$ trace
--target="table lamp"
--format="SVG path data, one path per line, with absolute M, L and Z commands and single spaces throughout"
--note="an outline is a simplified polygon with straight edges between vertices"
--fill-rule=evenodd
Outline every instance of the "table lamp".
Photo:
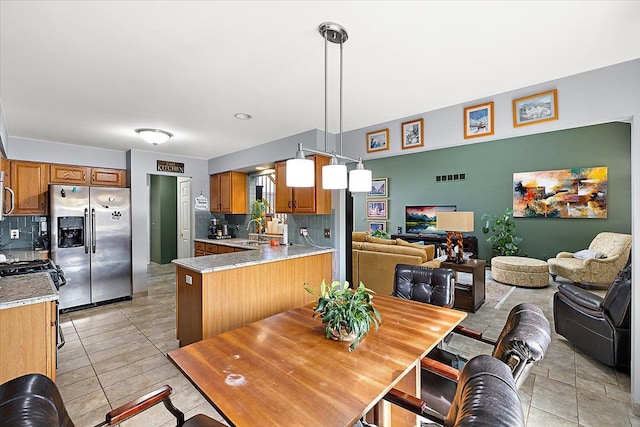
M 474 231 L 474 212 L 437 212 L 436 227 L 438 230 L 447 232 L 447 261 L 459 263 L 463 263 L 463 243 L 462 232 L 470 232 Z M 452 240 L 455 236 L 458 246 L 457 255 L 452 248 Z

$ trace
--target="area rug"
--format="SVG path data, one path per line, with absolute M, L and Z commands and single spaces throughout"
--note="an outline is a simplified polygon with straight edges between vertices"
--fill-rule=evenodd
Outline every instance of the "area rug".
M 497 282 L 491 278 L 491 272 L 488 268 L 485 272 L 485 301 L 484 306 L 498 309 L 515 289 L 517 287 Z M 472 275 L 469 273 L 458 272 L 458 281 L 461 283 L 466 283 L 470 284 L 472 280 Z

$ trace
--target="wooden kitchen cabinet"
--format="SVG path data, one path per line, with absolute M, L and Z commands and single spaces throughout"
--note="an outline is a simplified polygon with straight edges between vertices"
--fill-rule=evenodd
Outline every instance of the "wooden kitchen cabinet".
M 126 186 L 126 171 L 120 169 L 98 168 L 91 168 L 91 175 L 90 186 L 97 186 L 118 187 L 122 188 Z
M 71 184 L 97 186 L 125 187 L 126 183 L 126 171 L 121 169 L 99 168 L 95 168 L 80 166 L 68 165 L 50 164 L 49 184 Z
M 90 183 L 91 168 L 87 167 L 67 165 L 51 164 L 50 169 L 49 184 L 66 184 L 89 185 Z
M 12 379 L 28 373 L 40 373 L 47 376 L 55 382 L 56 366 L 56 306 L 55 301 L 48 301 L 9 308 L 0 310 L 0 367 L 0 384 Z
M 194 242 L 194 257 L 219 254 L 245 251 L 245 249 L 240 248 L 236 248 L 229 246 L 224 245 L 220 245 L 213 243 L 198 242 Z
M 210 211 L 213 213 L 238 214 L 247 214 L 247 193 L 246 174 L 240 172 L 230 171 L 222 173 L 210 175 Z
M 48 200 L 49 164 L 33 162 L 10 160 L 10 180 L 9 185 L 4 184 L 14 191 L 15 197 L 15 207 L 12 215 L 48 215 Z
M 275 164 L 276 176 L 276 213 L 300 213 L 323 214 L 330 214 L 332 206 L 332 196 L 331 191 L 322 189 L 322 167 L 329 164 L 330 158 L 318 155 L 309 157 L 314 160 L 315 168 L 315 186 L 307 188 L 295 188 L 286 186 L 286 162 L 279 162 Z

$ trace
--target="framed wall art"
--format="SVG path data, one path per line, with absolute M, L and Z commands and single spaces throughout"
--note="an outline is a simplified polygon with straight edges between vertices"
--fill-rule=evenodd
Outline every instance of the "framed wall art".
M 513 217 L 545 218 L 607 218 L 607 167 L 586 167 L 569 169 L 514 173 L 513 178 L 514 191 L 513 196 Z
M 494 134 L 494 102 L 489 102 L 483 104 L 465 108 L 464 111 L 464 139 L 486 136 Z
M 403 123 L 402 124 L 402 149 L 409 149 L 424 146 L 423 135 L 423 119 L 421 118 L 419 119 Z
M 367 198 L 384 198 L 388 197 L 388 178 L 373 178 L 372 181 L 372 187 L 371 191 L 367 193 Z
M 389 128 L 368 133 L 366 137 L 367 139 L 367 151 L 368 153 L 386 150 L 390 149 L 389 148 Z
M 388 219 L 388 200 L 384 199 L 372 199 L 366 201 L 367 207 L 366 211 L 368 219 Z
M 558 119 L 558 108 L 557 89 L 513 100 L 513 113 L 514 127 L 518 127 Z
M 378 231 L 386 233 L 387 231 L 387 221 L 368 221 L 368 230 L 370 234 L 372 234 L 376 231 Z

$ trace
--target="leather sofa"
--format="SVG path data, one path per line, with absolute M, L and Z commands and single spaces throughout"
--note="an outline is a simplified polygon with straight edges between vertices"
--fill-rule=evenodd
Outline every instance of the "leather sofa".
M 435 252 L 435 245 L 421 245 L 407 242 L 401 239 L 384 239 L 372 237 L 366 232 L 352 232 L 352 283 L 355 287 L 361 282 L 368 288 L 379 294 L 390 295 L 393 289 L 395 269 L 397 264 L 420 265 L 435 268 L 440 267 L 440 261 L 434 260 Z
M 566 284 L 559 285 L 558 290 L 554 295 L 553 305 L 555 329 L 557 333 L 563 336 L 586 354 L 607 365 L 614 367 L 629 368 L 630 364 L 631 342 L 631 264 L 619 273 L 609 288 L 604 298 L 574 285 Z

